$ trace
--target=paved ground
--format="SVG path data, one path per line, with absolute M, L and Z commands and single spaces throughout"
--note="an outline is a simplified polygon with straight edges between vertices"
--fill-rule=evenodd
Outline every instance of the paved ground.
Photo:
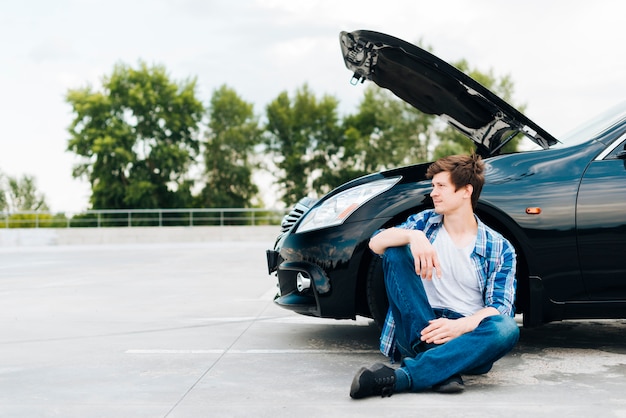
M 626 417 L 626 321 L 584 321 L 557 323 L 532 330 L 523 330 L 520 345 L 486 376 L 466 378 L 466 392 L 458 396 L 425 393 L 352 401 L 347 394 L 356 369 L 383 359 L 376 351 L 378 331 L 371 321 L 361 318 L 356 321 L 337 321 L 303 317 L 273 306 L 274 278 L 267 275 L 264 254 L 269 242 L 211 242 L 201 243 L 0 248 L 0 417 L 313 417 L 317 416 L 554 417 Z

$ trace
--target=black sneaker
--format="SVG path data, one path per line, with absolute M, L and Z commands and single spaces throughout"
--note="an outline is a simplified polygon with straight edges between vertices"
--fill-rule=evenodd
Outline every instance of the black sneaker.
M 371 396 L 380 395 L 384 397 L 392 396 L 394 384 L 396 380 L 394 369 L 381 363 L 376 363 L 369 369 L 364 367 L 359 370 L 352 381 L 350 392 L 350 396 L 355 399 L 359 399 Z
M 464 384 L 461 375 L 455 374 L 442 382 L 433 386 L 432 388 L 434 392 L 441 393 L 448 393 L 446 394 L 455 393 L 461 393 L 464 389 Z

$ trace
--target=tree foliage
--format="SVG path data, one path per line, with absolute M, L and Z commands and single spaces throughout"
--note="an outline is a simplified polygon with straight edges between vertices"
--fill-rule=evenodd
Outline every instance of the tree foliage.
M 0 175 L 0 210 L 6 211 L 10 213 L 26 211 L 48 211 L 49 208 L 44 195 L 37 189 L 35 177 L 28 175 L 24 175 L 20 178 L 11 176 L 6 176 Z
M 324 189 L 324 181 L 315 182 L 332 162 L 341 136 L 338 114 L 338 101 L 333 97 L 327 95 L 318 100 L 306 84 L 297 90 L 292 101 L 287 92 L 283 92 L 267 106 L 266 144 L 269 150 L 274 156 L 274 162 L 281 172 L 276 176 L 284 191 L 283 200 L 287 205 L 292 205 L 302 197 L 316 190 Z
M 66 100 L 72 106 L 75 117 L 69 128 L 71 136 L 68 145 L 69 150 L 84 158 L 74 169 L 74 177 L 85 177 L 91 182 L 92 192 L 90 200 L 93 209 L 160 208 L 184 207 L 191 203 L 191 183 L 185 176 L 199 150 L 197 132 L 204 110 L 202 103 L 196 97 L 196 80 L 189 80 L 179 83 L 171 81 L 163 66 L 149 66 L 141 61 L 137 69 L 123 64 L 116 65 L 111 76 L 103 78 L 101 91 L 95 91 L 90 87 L 72 90 L 67 93 Z
M 389 92 L 372 84 L 367 87 L 356 114 L 346 116 L 342 121 L 338 117 L 338 100 L 327 95 L 318 100 L 306 85 L 297 90 L 293 100 L 283 91 L 267 108 L 268 149 L 273 153 L 277 167 L 282 171 L 277 181 L 285 191 L 283 201 L 289 206 L 305 195 L 320 195 L 349 180 L 374 171 L 424 161 L 428 158 L 428 147 L 432 132 L 433 117 L 422 113 L 394 96 Z
M 210 102 L 208 129 L 206 140 L 204 156 L 206 183 L 199 197 L 199 206 L 219 208 L 227 207 L 240 208 L 250 207 L 251 203 L 258 193 L 258 188 L 252 181 L 252 174 L 257 164 L 253 159 L 254 148 L 261 142 L 261 133 L 258 120 L 254 114 L 253 105 L 242 100 L 235 91 L 225 86 L 223 86 L 214 92 Z
M 3 211 L 8 210 L 7 195 L 2 183 L 3 183 L 3 177 L 1 172 L 0 175 L 0 211 Z
M 196 99 L 196 79 L 172 82 L 162 66 L 149 67 L 141 61 L 136 69 L 119 63 L 110 76 L 103 78 L 101 91 L 88 87 L 68 91 L 66 98 L 76 115 L 69 129 L 68 149 L 84 159 L 74 169 L 74 176 L 88 178 L 92 187 L 91 204 L 94 209 L 165 208 L 197 206 L 210 207 L 252 207 L 258 200 L 258 187 L 253 180 L 254 173 L 262 166 L 261 159 L 270 170 L 283 193 L 282 200 L 288 207 L 307 195 L 319 196 L 347 181 L 371 172 L 432 160 L 446 155 L 472 152 L 475 147 L 471 141 L 432 115 L 423 114 L 391 93 L 370 82 L 364 90 L 363 98 L 354 113 L 339 117 L 337 98 L 326 95 L 317 97 L 305 83 L 291 97 L 285 90 L 265 107 L 265 123 L 262 127 L 251 103 L 247 103 L 231 88 L 223 86 L 214 91 L 206 114 L 201 102 Z M 473 68 L 464 59 L 454 65 L 511 104 L 514 83 L 509 76 L 497 78 L 492 71 L 484 73 Z M 517 148 L 518 139 L 514 139 L 502 150 L 509 153 Z M 201 178 L 193 178 L 190 173 L 200 163 Z M 204 142 L 198 139 L 201 127 L 206 131 Z
M 432 135 L 431 128 L 433 117 L 420 112 L 410 105 L 396 97 L 390 92 L 371 84 L 366 89 L 362 100 L 355 115 L 350 115 L 345 118 L 344 125 L 346 140 L 353 150 L 354 166 L 359 168 L 366 173 L 428 160 L 428 146 Z

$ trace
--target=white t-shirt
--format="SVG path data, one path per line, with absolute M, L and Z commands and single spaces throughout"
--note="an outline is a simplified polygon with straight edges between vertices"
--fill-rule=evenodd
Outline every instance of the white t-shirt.
M 442 272 L 441 279 L 434 274 L 432 280 L 422 279 L 429 302 L 433 308 L 443 308 L 452 310 L 465 316 L 469 316 L 484 307 L 484 301 L 479 285 L 479 278 L 470 256 L 475 248 L 475 240 L 463 248 L 457 248 L 443 225 L 435 239 L 433 245 L 437 253 Z

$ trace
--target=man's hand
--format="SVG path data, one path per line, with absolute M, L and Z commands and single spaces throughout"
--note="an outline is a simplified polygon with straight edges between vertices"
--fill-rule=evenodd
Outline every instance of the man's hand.
M 492 307 L 486 307 L 469 316 L 456 319 L 440 318 L 429 321 L 429 325 L 421 331 L 421 341 L 437 344 L 443 344 L 459 336 L 472 331 L 477 328 L 480 323 L 484 318 L 500 314 L 498 310 Z
M 440 318 L 430 321 L 428 326 L 421 331 L 421 340 L 427 343 L 439 344 L 443 344 L 461 335 L 471 331 L 475 328 L 467 328 L 470 326 L 467 322 L 467 318 L 452 319 L 444 318 Z
M 395 228 L 389 228 L 379 233 L 370 239 L 369 246 L 371 250 L 377 254 L 383 254 L 387 248 L 408 245 L 415 261 L 415 270 L 418 275 L 425 279 L 429 280 L 433 278 L 433 270 L 436 269 L 437 275 L 441 279 L 441 269 L 435 249 L 422 230 L 411 230 Z
M 411 234 L 409 245 L 415 261 L 415 271 L 422 278 L 428 280 L 432 280 L 435 271 L 438 278 L 442 278 L 442 272 L 436 251 L 425 235 L 422 231 L 415 231 L 415 233 Z

